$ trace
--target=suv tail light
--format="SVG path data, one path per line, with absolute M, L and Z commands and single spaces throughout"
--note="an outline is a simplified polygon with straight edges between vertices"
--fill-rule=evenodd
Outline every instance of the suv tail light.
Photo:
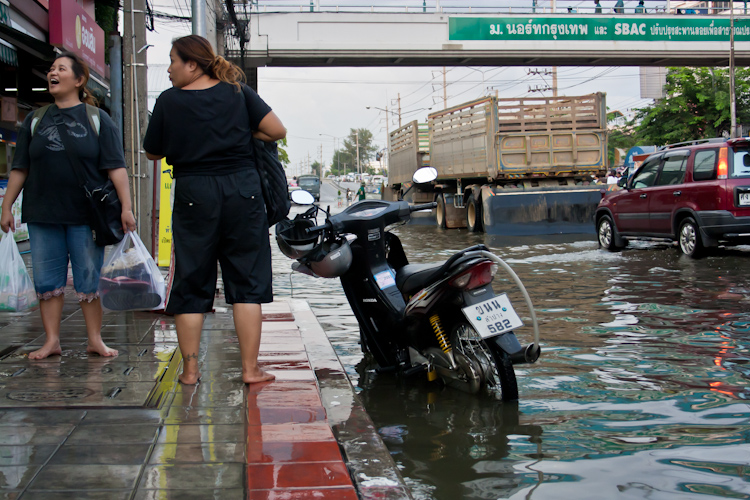
M 727 151 L 727 147 L 722 147 L 719 151 L 719 159 L 717 169 L 717 179 L 727 179 L 728 174 Z
M 453 278 L 449 282 L 450 285 L 456 288 L 468 290 L 474 289 L 485 285 L 491 282 L 498 269 L 498 265 L 490 261 L 486 261 L 478 264 L 461 274 Z

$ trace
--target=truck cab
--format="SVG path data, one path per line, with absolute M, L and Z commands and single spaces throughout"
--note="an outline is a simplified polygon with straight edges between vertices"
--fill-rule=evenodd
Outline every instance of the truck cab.
M 297 178 L 297 182 L 300 189 L 310 192 L 312 194 L 316 201 L 320 201 L 320 178 L 316 175 L 302 175 Z

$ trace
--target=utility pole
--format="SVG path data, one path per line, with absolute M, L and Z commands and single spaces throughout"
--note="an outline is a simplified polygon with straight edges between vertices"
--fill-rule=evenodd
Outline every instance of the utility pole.
M 152 217 L 154 194 L 153 190 L 154 162 L 148 160 L 141 147 L 141 141 L 147 126 L 148 111 L 147 104 L 147 58 L 146 23 L 145 18 L 146 0 L 124 0 L 123 9 L 124 30 L 123 45 L 123 65 L 124 149 L 126 162 L 132 181 L 133 210 L 137 223 L 137 229 L 147 249 L 153 254 L 152 238 L 153 234 Z
M 554 66 L 552 70 L 552 93 L 553 97 L 557 97 L 558 95 L 558 75 L 557 66 Z
M 359 149 L 359 129 L 358 129 L 354 132 L 356 132 L 356 154 L 357 158 L 356 159 L 356 163 L 357 173 L 361 174 L 360 166 Z
M 402 125 L 401 116 L 401 114 L 400 93 L 397 94 L 398 112 L 398 119 L 399 129 Z M 388 132 L 388 120 L 386 123 L 386 129 Z M 386 107 L 386 117 L 387 115 L 387 105 Z
M 443 68 L 443 91 L 444 109 L 447 109 L 447 88 L 446 75 L 447 71 L 445 65 Z
M 206 0 L 191 0 L 192 16 L 192 34 L 201 36 L 205 38 L 206 36 Z

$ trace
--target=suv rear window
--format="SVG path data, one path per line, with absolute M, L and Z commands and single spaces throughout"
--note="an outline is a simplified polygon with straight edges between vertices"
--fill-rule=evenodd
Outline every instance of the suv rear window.
M 733 164 L 731 177 L 736 178 L 750 178 L 750 148 L 746 147 L 741 148 L 735 148 L 734 153 Z
M 717 155 L 717 150 L 713 149 L 711 150 L 700 150 L 696 152 L 694 161 L 693 172 L 694 180 L 709 180 L 715 178 L 715 170 Z

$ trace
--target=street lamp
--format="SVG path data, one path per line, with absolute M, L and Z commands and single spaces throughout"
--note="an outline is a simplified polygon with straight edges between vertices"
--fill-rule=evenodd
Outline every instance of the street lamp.
M 332 135 L 323 133 L 319 133 L 319 136 L 327 136 L 333 138 L 334 144 L 334 154 L 336 158 L 337 166 L 337 171 L 340 176 L 341 173 L 340 168 L 340 164 L 339 155 L 337 152 L 337 137 Z

